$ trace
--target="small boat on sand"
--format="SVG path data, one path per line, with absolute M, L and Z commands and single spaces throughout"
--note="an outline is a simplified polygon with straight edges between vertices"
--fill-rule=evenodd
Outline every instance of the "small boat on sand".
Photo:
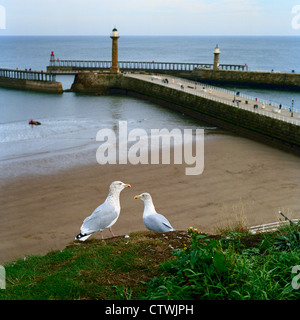
M 41 125 L 41 123 L 37 121 L 30 120 L 29 123 L 29 125 Z

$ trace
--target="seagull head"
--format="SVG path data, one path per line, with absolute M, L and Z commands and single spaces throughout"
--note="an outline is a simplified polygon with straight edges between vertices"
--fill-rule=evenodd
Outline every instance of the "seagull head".
M 144 210 L 143 215 L 144 217 L 150 214 L 155 214 L 157 213 L 154 206 L 151 195 L 148 193 L 143 193 L 139 195 L 137 195 L 133 198 L 135 199 L 139 199 L 143 201 L 144 203 Z
M 151 200 L 152 202 L 152 198 L 150 194 L 148 193 L 141 193 L 143 194 L 137 195 L 133 198 L 135 199 L 139 199 L 143 201 Z
M 130 184 L 126 184 L 120 181 L 115 181 L 111 183 L 110 187 L 110 191 L 121 191 L 125 188 L 130 188 L 131 186 Z

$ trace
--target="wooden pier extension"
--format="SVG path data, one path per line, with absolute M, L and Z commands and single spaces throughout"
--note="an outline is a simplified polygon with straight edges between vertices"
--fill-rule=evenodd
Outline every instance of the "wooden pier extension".
M 191 72 L 195 69 L 204 68 L 213 68 L 213 64 L 205 63 L 195 63 L 173 62 L 158 62 L 154 61 L 150 62 L 142 61 L 118 61 L 119 68 L 123 71 L 133 71 L 166 72 L 170 73 L 175 72 L 187 71 Z M 50 64 L 47 68 L 47 72 L 52 72 L 57 74 L 72 73 L 76 74 L 80 70 L 101 70 L 103 71 L 111 69 L 112 61 L 81 60 L 50 60 Z M 218 69 L 225 70 L 239 70 L 243 71 L 248 69 L 246 65 L 220 64 Z
M 6 69 L 0 68 L 0 86 L 10 88 L 25 90 L 30 90 L 46 92 L 57 93 L 63 93 L 62 83 L 56 81 L 56 75 L 52 73 L 27 70 L 10 69 Z

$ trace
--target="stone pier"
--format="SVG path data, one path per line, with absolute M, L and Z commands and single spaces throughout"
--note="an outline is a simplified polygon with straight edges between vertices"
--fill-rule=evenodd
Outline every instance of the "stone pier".
M 271 106 L 270 111 L 265 105 L 264 108 L 255 101 L 240 101 L 239 105 L 235 102 L 238 98 L 217 89 L 206 88 L 193 82 L 189 84 L 184 83 L 184 79 L 175 79 L 170 76 L 165 76 L 159 77 L 154 75 L 122 74 L 89 73 L 88 72 L 78 74 L 71 89 L 75 92 L 102 94 L 109 94 L 116 93 L 129 95 L 149 100 L 169 108 L 209 123 L 216 126 L 226 129 L 248 138 L 252 138 L 260 142 L 264 142 L 300 155 L 300 123 L 299 114 L 295 114 L 293 118 L 288 114 L 280 114 L 275 107 Z M 167 83 L 164 78 L 168 79 Z

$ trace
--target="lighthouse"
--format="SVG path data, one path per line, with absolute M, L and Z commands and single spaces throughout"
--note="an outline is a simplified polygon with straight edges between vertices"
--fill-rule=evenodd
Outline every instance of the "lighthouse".
M 218 70 L 219 68 L 219 56 L 221 52 L 217 44 L 216 47 L 214 50 L 214 61 L 213 68 L 214 70 Z
M 50 60 L 50 66 L 54 66 L 55 64 L 56 59 L 55 56 L 54 51 L 51 51 Z
M 111 74 L 112 73 L 116 73 L 120 72 L 120 69 L 118 65 L 118 40 L 120 37 L 117 29 L 115 28 L 114 28 L 111 33 L 110 37 L 112 40 L 112 65 L 110 69 Z

